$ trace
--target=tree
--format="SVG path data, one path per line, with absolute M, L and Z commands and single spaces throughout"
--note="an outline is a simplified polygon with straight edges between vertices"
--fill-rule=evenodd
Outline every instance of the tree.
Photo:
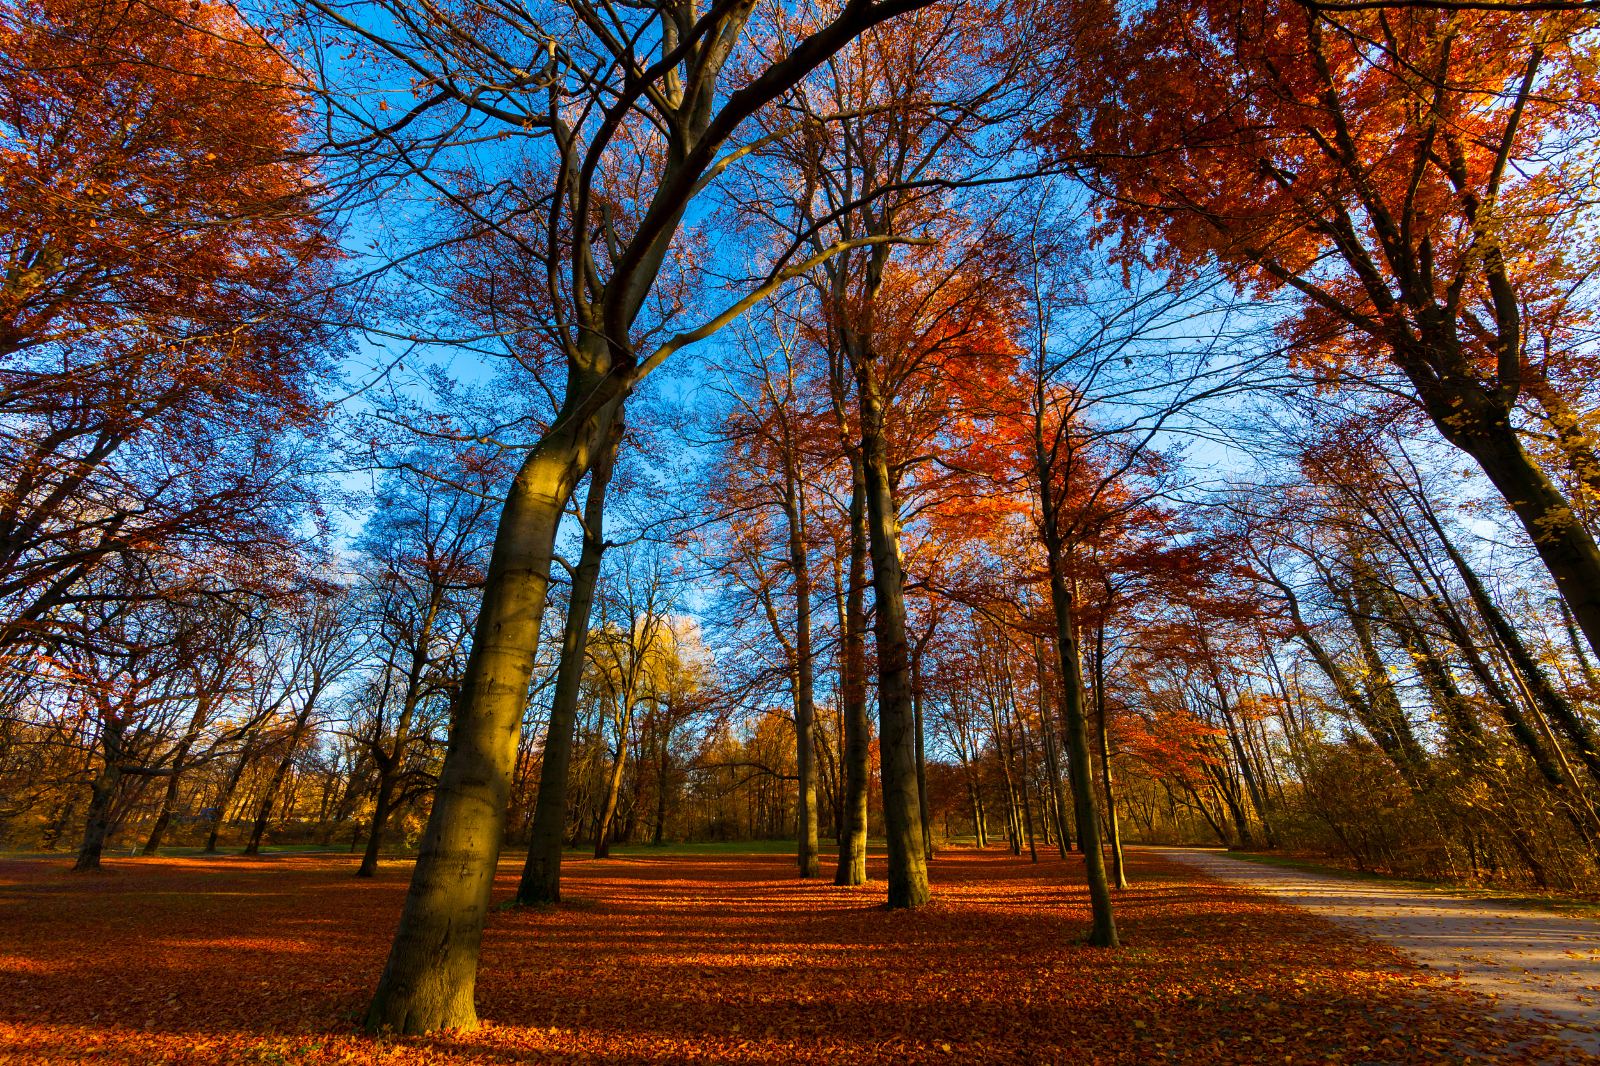
M 0 452 L 0 646 L 11 648 L 48 635 L 53 612 L 94 568 L 122 551 L 156 551 L 180 541 L 220 551 L 270 542 L 279 510 L 305 498 L 294 468 L 294 430 L 314 424 L 334 238 L 316 211 L 316 171 L 300 150 L 305 112 L 293 70 L 230 5 L 156 0 L 31 0 L 0 5 L 0 247 L 5 273 L 0 290 L 0 415 L 6 427 Z
M 627 9 L 587 4 L 515 4 L 457 19 L 448 3 L 420 10 L 407 0 L 378 0 L 355 6 L 304 0 L 312 51 L 326 70 L 351 49 L 392 74 L 395 86 L 374 114 L 334 91 L 327 98 L 348 152 L 370 150 L 375 171 L 430 181 L 424 160 L 436 160 L 464 141 L 478 144 L 480 123 L 529 149 L 532 181 L 511 187 L 529 199 L 504 205 L 464 196 L 456 202 L 489 229 L 511 214 L 545 220 L 531 247 L 546 268 L 554 349 L 567 374 L 554 417 L 527 455 L 508 491 L 438 789 L 397 936 L 367 1019 L 368 1028 L 412 1033 L 477 1025 L 472 991 L 521 720 L 546 598 L 557 526 L 575 487 L 593 464 L 627 395 L 672 353 L 709 335 L 835 248 L 792 262 L 786 253 L 744 294 L 692 325 L 642 321 L 690 207 L 704 187 L 747 154 L 730 147 L 743 124 L 864 29 L 918 6 L 925 0 L 852 0 L 819 18 L 814 29 L 770 61 L 745 46 L 756 5 L 744 1 L 706 9 L 665 2 Z M 508 55 L 501 40 L 519 42 Z
M 1129 13 L 1127 28 L 1106 48 L 1103 36 L 1081 40 L 1072 85 L 1095 90 L 1096 105 L 1063 110 L 1049 137 L 1063 157 L 1078 160 L 1104 192 L 1133 258 L 1150 230 L 1164 237 L 1167 263 L 1192 263 L 1213 255 L 1259 293 L 1287 290 L 1298 298 L 1298 312 L 1282 326 L 1295 357 L 1320 368 L 1327 380 L 1397 371 L 1415 405 L 1447 441 L 1473 458 L 1516 516 L 1592 648 L 1600 650 L 1600 551 L 1570 493 L 1591 493 L 1596 451 L 1583 423 L 1580 329 L 1587 316 L 1581 301 L 1593 254 L 1586 231 L 1593 180 L 1594 81 L 1587 15 L 1576 10 L 1461 12 L 1426 6 L 1337 12 L 1284 0 L 1257 0 L 1243 5 L 1166 3 Z M 1553 437 L 1577 484 L 1566 492 L 1529 446 L 1537 425 Z M 1113 16 L 1108 9 L 1083 15 L 1082 28 Z
M 783 99 L 771 122 L 795 121 L 773 147 L 787 168 L 765 200 L 790 231 L 820 250 L 829 241 L 859 244 L 819 263 L 810 278 L 817 305 L 816 344 L 826 354 L 841 445 L 851 465 L 851 600 L 845 616 L 846 669 L 855 672 L 854 630 L 861 619 L 857 590 L 862 555 L 870 556 L 878 675 L 879 737 L 889 858 L 889 902 L 892 907 L 919 907 L 928 897 L 918 772 L 918 740 L 901 545 L 901 491 L 911 444 L 895 438 L 891 424 L 916 419 L 895 410 L 896 401 L 917 388 L 909 383 L 951 349 L 982 334 L 981 312 L 975 311 L 983 221 L 965 224 L 946 192 L 993 168 L 973 147 L 988 127 L 999 127 L 1017 83 L 1017 40 L 986 41 L 978 30 L 986 8 L 935 5 L 894 25 L 876 28 L 834 59 L 819 78 Z M 864 705 L 853 677 L 845 681 L 847 716 L 847 806 L 855 815 L 836 881 L 859 884 L 864 838 L 861 797 Z M 893 260 L 904 241 L 933 246 L 945 238 L 951 247 L 942 254 L 930 251 L 908 263 Z M 834 113 L 845 116 L 831 127 L 821 119 Z
M 808 364 L 801 333 L 769 308 L 772 332 L 759 339 L 747 333 L 743 346 L 750 365 L 726 372 L 731 409 L 720 431 L 728 453 L 715 502 L 728 520 L 732 551 L 726 564 L 758 601 L 772 638 L 781 650 L 792 693 L 796 743 L 797 809 L 797 863 L 801 878 L 820 876 L 818 788 L 815 636 L 812 569 L 813 513 L 825 491 L 818 483 L 838 459 L 823 412 L 823 390 L 816 367 Z M 783 551 L 774 568 L 787 575 L 793 622 L 784 618 L 767 557 L 771 541 L 780 541 Z M 768 512 L 782 518 L 782 528 L 776 529 L 750 513 Z M 849 868 L 854 874 L 855 856 L 852 840 Z

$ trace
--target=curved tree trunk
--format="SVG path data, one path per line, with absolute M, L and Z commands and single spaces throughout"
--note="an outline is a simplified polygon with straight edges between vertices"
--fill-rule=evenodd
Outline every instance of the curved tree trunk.
M 1110 838 L 1112 862 L 1112 884 L 1118 889 L 1128 888 L 1114 780 L 1112 758 L 1109 745 L 1105 685 L 1105 626 L 1103 621 L 1096 627 L 1093 663 L 1097 742 L 1101 764 L 1106 806 L 1106 822 Z
M 181 774 L 188 754 L 209 716 L 212 699 L 209 693 L 197 694 L 195 710 L 179 743 L 173 754 L 172 762 L 164 791 L 162 804 L 152 829 L 141 851 L 146 856 L 154 855 L 159 851 L 165 831 L 169 824 L 177 799 Z
M 181 774 L 190 744 L 187 737 L 174 753 L 173 762 L 168 774 L 163 794 L 163 800 L 156 819 L 141 851 L 143 856 L 152 856 L 157 854 L 162 844 L 165 832 L 168 827 L 177 799 Z
M 585 501 L 580 559 L 573 577 L 544 750 L 528 850 L 516 899 L 520 905 L 554 904 L 560 902 L 561 854 L 565 834 L 567 796 L 578 704 L 586 662 L 589 622 L 604 551 L 604 509 L 606 495 L 624 430 L 624 418 L 619 411 L 596 458 Z
M 545 606 L 556 531 L 569 498 L 589 465 L 613 411 L 609 407 L 583 425 L 564 407 L 551 430 L 525 461 L 509 491 L 496 536 L 471 651 L 459 695 L 449 744 L 400 924 L 365 1023 L 369 1030 L 420 1033 L 442 1028 L 471 1029 L 478 1026 L 474 998 L 479 949 L 501 843 L 511 774 Z M 588 398 L 591 388 L 576 387 L 568 394 Z
M 618 748 L 607 781 L 606 793 L 597 823 L 594 857 L 598 859 L 609 857 L 609 851 L 620 794 L 620 788 L 625 769 L 628 752 L 628 735 L 631 724 L 628 720 L 632 715 L 625 714 L 618 724 Z
M 292 730 L 286 744 L 286 748 L 275 769 L 274 774 L 265 791 L 243 854 L 258 855 L 279 792 L 292 766 L 294 757 L 315 704 L 313 698 L 308 697 L 302 711 L 297 716 Z
M 380 778 L 370 827 L 362 860 L 356 872 L 356 877 L 369 878 L 376 876 L 384 832 L 391 813 L 396 776 L 392 762 L 385 756 L 378 760 Z
M 216 802 L 215 815 L 212 820 L 204 853 L 213 854 L 217 852 L 220 831 L 233 797 L 244 774 L 253 753 L 247 743 L 242 749 Z

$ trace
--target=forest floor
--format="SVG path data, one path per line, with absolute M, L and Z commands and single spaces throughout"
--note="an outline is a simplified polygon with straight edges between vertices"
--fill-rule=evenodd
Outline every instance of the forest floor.
M 1194 865 L 1213 876 L 1289 899 L 1297 906 L 1402 950 L 1419 962 L 1493 998 L 1502 1017 L 1534 1017 L 1563 1026 L 1568 1039 L 1600 1056 L 1600 923 L 1543 907 L 1518 906 L 1491 899 L 1472 898 L 1448 891 L 1239 860 L 1220 850 L 1144 849 Z
M 494 912 L 485 937 L 478 999 L 485 1026 L 474 1033 L 410 1039 L 368 1039 L 356 1024 L 383 960 L 406 888 L 408 863 L 388 863 L 376 882 L 353 879 L 355 858 L 326 856 L 116 859 L 101 874 L 71 875 L 67 860 L 0 860 L 0 1063 L 453 1063 L 498 1066 L 528 1062 L 652 1063 L 1155 1062 L 1231 1063 L 1596 1062 L 1540 1022 L 1494 1015 L 1493 1002 L 1384 946 L 1271 897 L 1217 879 L 1151 851 L 1130 856 L 1134 886 L 1117 897 L 1124 948 L 1108 952 L 1081 945 L 1089 916 L 1079 860 L 1029 862 L 1000 851 L 948 850 L 933 863 L 936 902 L 913 913 L 882 910 L 882 880 L 856 890 L 794 879 L 786 855 L 634 856 L 568 860 L 564 906 Z M 506 857 L 496 893 L 511 897 L 521 857 Z M 869 872 L 884 877 L 881 854 Z

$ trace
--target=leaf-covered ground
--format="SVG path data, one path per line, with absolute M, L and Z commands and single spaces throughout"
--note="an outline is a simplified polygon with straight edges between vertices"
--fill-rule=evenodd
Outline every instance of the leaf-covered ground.
M 1390 952 L 1280 903 L 1225 886 L 1149 855 L 1135 860 L 1136 886 L 1121 895 L 1119 920 L 1127 946 L 1111 953 L 1080 946 L 1088 909 L 1077 861 L 1033 864 L 996 852 L 948 851 L 934 864 L 937 903 L 913 914 L 880 910 L 881 882 L 855 890 L 793 880 L 783 855 L 634 857 L 569 863 L 566 906 L 552 910 L 495 912 L 485 939 L 479 1000 L 484 1029 L 458 1037 L 370 1040 L 354 1024 L 379 970 L 402 901 L 408 869 L 392 863 L 375 883 L 353 879 L 354 860 L 327 858 L 113 860 L 102 875 L 71 875 L 62 860 L 0 860 L 0 1062 L 231 1063 L 814 1062 L 1274 1062 L 1587 1061 L 1542 1030 L 1490 1019 L 1485 1001 L 1455 990 Z M 508 858 L 499 889 L 510 896 L 519 864 Z

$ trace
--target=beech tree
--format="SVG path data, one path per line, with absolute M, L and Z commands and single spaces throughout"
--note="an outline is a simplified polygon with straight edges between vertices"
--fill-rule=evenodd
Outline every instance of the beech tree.
M 626 397 L 648 373 L 678 350 L 710 335 L 785 282 L 841 249 L 833 244 L 802 256 L 780 255 L 763 279 L 696 321 L 673 320 L 651 304 L 691 205 L 706 186 L 746 156 L 735 139 L 747 121 L 865 29 L 919 6 L 924 0 L 854 0 L 820 14 L 812 28 L 770 60 L 748 45 L 756 9 L 751 2 L 700 9 L 668 2 L 618 9 L 584 3 L 514 4 L 455 18 L 454 4 L 304 0 L 308 36 L 324 72 L 351 51 L 396 86 L 378 99 L 326 95 L 346 154 L 369 150 L 372 174 L 438 181 L 430 163 L 462 144 L 502 134 L 529 164 L 515 185 L 488 184 L 489 196 L 457 196 L 455 202 L 490 229 L 520 215 L 538 220 L 531 257 L 545 265 L 554 350 L 567 375 L 552 419 L 514 477 L 501 518 L 446 759 L 399 930 L 367 1019 L 368 1028 L 416 1032 L 477 1025 L 473 996 L 478 951 L 500 840 L 520 722 L 545 604 L 557 527 L 573 490 L 594 462 Z
M 1076 160 L 1104 194 L 1130 256 L 1141 255 L 1142 234 L 1154 231 L 1165 239 L 1165 263 L 1192 263 L 1214 255 L 1256 292 L 1286 291 L 1298 298 L 1298 312 L 1281 327 L 1295 357 L 1321 369 L 1326 379 L 1393 372 L 1442 437 L 1473 459 L 1518 519 L 1593 650 L 1600 650 L 1600 552 L 1571 495 L 1591 493 L 1596 450 L 1581 397 L 1583 293 L 1594 251 L 1585 226 L 1595 172 L 1589 138 L 1596 102 L 1586 15 L 1576 10 L 1460 12 L 1431 5 L 1337 11 L 1286 0 L 1258 0 L 1244 5 L 1167 3 L 1124 13 L 1109 7 L 1080 14 L 1082 28 L 1121 20 L 1122 33 L 1082 39 L 1070 81 L 1095 103 L 1065 107 L 1048 136 L 1064 158 Z M 1529 437 L 1548 432 L 1574 479 L 1568 490 L 1537 457 Z
M 892 907 L 916 907 L 928 899 L 917 769 L 917 737 L 901 548 L 900 461 L 891 429 L 897 391 L 951 349 L 984 347 L 982 311 L 974 307 L 982 238 L 967 232 L 945 254 L 931 253 L 909 266 L 892 261 L 896 245 L 907 240 L 931 245 L 962 226 L 944 191 L 989 169 L 972 147 L 987 128 L 999 126 L 1013 102 L 1020 51 L 1003 48 L 1014 41 L 963 49 L 978 11 L 938 5 L 894 25 L 875 29 L 829 64 L 819 77 L 782 100 L 771 122 L 795 122 L 772 150 L 785 164 L 783 175 L 764 199 L 774 220 L 819 249 L 831 238 L 858 245 L 817 265 L 812 280 L 821 320 L 817 339 L 828 360 L 838 432 L 852 473 L 850 590 L 845 619 L 847 752 L 846 807 L 855 815 L 836 879 L 841 884 L 859 883 L 864 876 L 864 805 L 861 794 L 865 738 L 854 632 L 862 622 L 860 578 L 870 555 L 884 799 L 890 858 L 888 897 Z M 819 119 L 834 112 L 847 116 L 831 128 Z
M 317 173 L 301 149 L 307 111 L 293 69 L 230 5 L 155 0 L 31 0 L 0 5 L 0 244 L 0 417 L 4 422 L 0 511 L 0 644 L 12 646 L 49 633 L 52 612 L 93 569 L 120 552 L 157 550 L 172 540 L 216 549 L 269 542 L 273 515 L 305 498 L 292 470 L 296 429 L 311 426 L 321 414 L 314 388 L 321 370 L 334 236 L 317 212 Z
M 729 455 L 716 503 L 738 528 L 730 531 L 735 544 L 726 565 L 757 601 L 771 637 L 781 650 L 791 685 L 795 728 L 798 826 L 797 861 L 800 877 L 820 876 L 818 793 L 815 629 L 811 554 L 813 513 L 825 491 L 820 484 L 836 460 L 816 366 L 808 365 L 799 330 L 769 308 L 770 333 L 743 339 L 751 365 L 726 371 L 731 409 L 722 429 Z M 782 553 L 774 568 L 788 575 L 792 622 L 788 621 L 769 574 L 767 541 L 781 543 Z M 779 530 L 749 514 L 766 510 L 782 518 Z

